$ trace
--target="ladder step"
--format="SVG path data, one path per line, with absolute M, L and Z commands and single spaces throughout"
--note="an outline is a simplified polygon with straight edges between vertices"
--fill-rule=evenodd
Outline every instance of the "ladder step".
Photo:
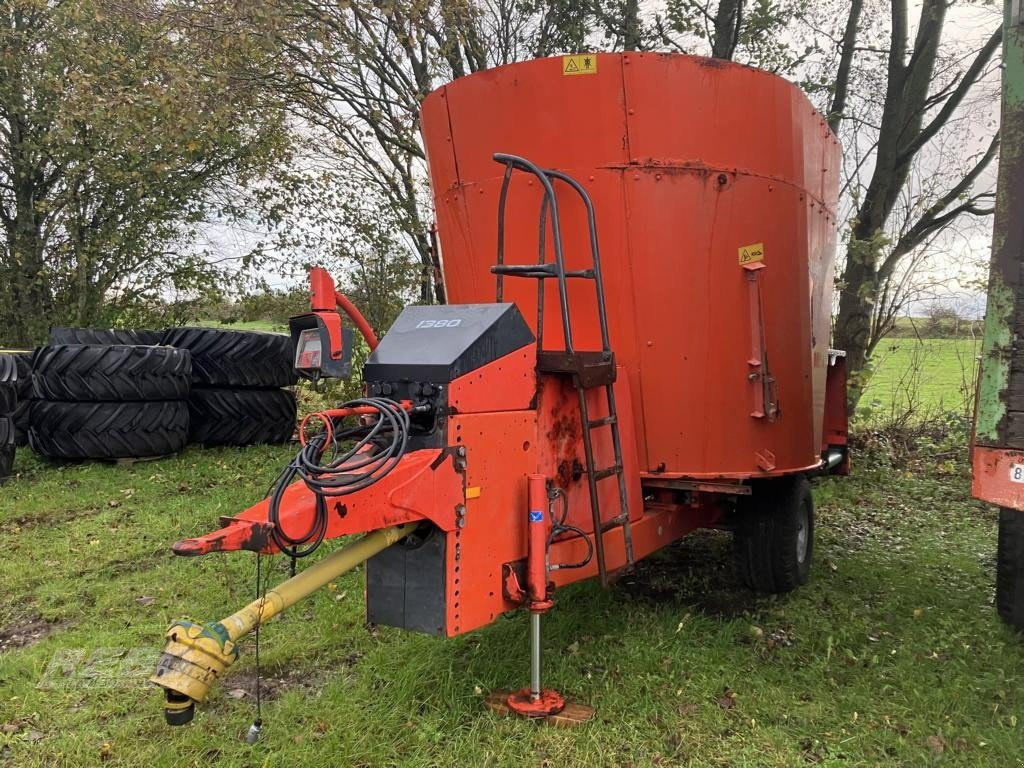
M 579 385 L 585 389 L 612 384 L 615 380 L 616 374 L 614 355 L 609 351 L 579 351 L 570 353 L 566 351 L 540 350 L 537 355 L 537 370 L 542 373 L 571 374 L 579 381 Z
M 492 266 L 490 271 L 494 274 L 539 279 L 553 278 L 558 277 L 557 265 L 553 264 L 546 265 L 500 265 Z M 584 270 L 565 270 L 565 277 L 571 279 L 596 279 L 596 273 L 594 269 L 586 269 Z
M 595 481 L 599 481 L 609 477 L 616 476 L 622 472 L 622 466 L 617 464 L 611 467 L 593 471 L 593 476 Z
M 617 423 L 617 419 L 614 415 L 592 420 L 587 423 L 590 428 L 594 428 L 611 425 Z
M 624 524 L 628 522 L 628 516 L 621 514 L 604 523 L 601 527 L 601 532 L 604 533 L 611 529 Z

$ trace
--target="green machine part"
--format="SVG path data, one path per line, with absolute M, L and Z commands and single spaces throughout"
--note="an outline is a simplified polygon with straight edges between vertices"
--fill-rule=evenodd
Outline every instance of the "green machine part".
M 979 381 L 974 443 L 981 446 L 1024 449 L 1024 355 L 1014 355 L 1015 339 L 1019 333 L 1024 333 L 1024 277 L 1021 273 L 1024 268 L 1024 31 L 1021 0 L 1004 0 L 1002 95 L 1000 156 L 992 251 Z

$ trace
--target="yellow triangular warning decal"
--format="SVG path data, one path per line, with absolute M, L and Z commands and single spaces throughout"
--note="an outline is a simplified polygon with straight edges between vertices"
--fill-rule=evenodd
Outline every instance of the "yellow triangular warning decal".
M 567 60 L 565 67 L 564 72 L 568 73 L 573 72 L 578 72 L 579 69 L 576 63 L 575 59 L 570 57 Z

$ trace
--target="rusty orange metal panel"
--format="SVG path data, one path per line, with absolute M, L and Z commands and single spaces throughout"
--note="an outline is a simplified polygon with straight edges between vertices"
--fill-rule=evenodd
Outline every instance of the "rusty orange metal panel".
M 446 635 L 453 636 L 490 623 L 502 612 L 515 609 L 519 605 L 504 598 L 502 588 L 502 564 L 525 558 L 527 550 L 527 476 L 536 470 L 536 415 L 531 410 L 507 413 L 484 413 L 452 416 L 449 422 L 449 443 L 466 447 L 466 482 L 465 523 L 447 534 L 447 618 Z
M 449 386 L 448 399 L 449 407 L 456 413 L 477 413 L 502 410 L 507 411 L 530 409 L 537 388 L 535 368 L 536 362 L 536 347 L 531 344 L 502 357 L 452 381 Z
M 462 78 L 426 98 L 423 123 L 450 299 L 456 302 L 494 301 L 495 281 L 488 269 L 496 260 L 498 194 L 503 168 L 490 159 L 495 152 L 513 153 L 572 175 L 588 190 L 596 208 L 612 346 L 630 386 L 640 470 L 674 476 L 743 478 L 800 471 L 819 464 L 835 240 L 835 204 L 838 186 L 838 143 L 798 88 L 777 77 L 738 65 L 682 55 L 598 54 L 595 74 L 563 76 L 561 57 L 521 63 Z M 513 180 L 507 210 L 507 263 L 536 263 L 541 191 L 525 177 Z M 568 268 L 589 267 L 583 206 L 558 188 Z M 569 292 L 576 347 L 583 350 L 599 346 L 592 287 L 579 280 Z M 536 329 L 537 287 L 533 281 L 505 278 L 505 299 L 514 301 Z M 547 348 L 557 348 L 562 336 L 554 285 L 547 285 L 544 335 Z M 753 382 L 778 402 L 778 414 L 753 415 L 751 373 L 766 376 Z M 743 259 L 760 260 L 758 316 L 753 318 Z M 762 367 L 750 365 L 753 332 L 764 333 Z M 445 161 L 449 146 L 457 161 Z
M 972 482 L 972 495 L 977 498 L 999 506 L 1020 510 L 1024 508 L 1024 451 L 1017 450 L 985 447 L 975 445 L 972 450 L 973 477 Z
M 554 484 L 566 492 L 568 509 L 566 520 L 572 525 L 586 532 L 593 532 L 593 525 L 588 484 L 585 473 L 585 457 L 577 393 L 566 378 L 542 377 L 537 409 L 537 471 L 546 474 Z M 620 434 L 624 469 L 627 485 L 627 501 L 631 520 L 640 518 L 643 503 L 637 454 L 637 435 L 633 421 L 628 377 L 622 375 L 622 367 L 614 386 L 620 419 Z M 617 484 L 612 478 L 599 483 L 598 490 L 602 520 L 607 523 L 621 513 Z M 610 430 L 599 428 L 591 431 L 596 467 L 610 466 L 615 462 Z M 609 415 L 603 389 L 594 389 L 587 392 L 589 414 L 593 420 Z M 562 515 L 561 501 L 555 514 Z

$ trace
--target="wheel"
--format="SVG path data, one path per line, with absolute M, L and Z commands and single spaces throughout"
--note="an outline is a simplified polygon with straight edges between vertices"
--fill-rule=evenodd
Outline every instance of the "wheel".
M 1002 508 L 1000 512 L 999 521 L 997 555 L 996 604 L 998 615 L 1009 625 L 1020 631 L 1024 631 L 1024 512 L 1012 509 Z
M 160 456 L 175 453 L 185 446 L 188 434 L 188 406 L 186 401 L 153 401 L 149 402 L 95 403 L 36 400 L 32 403 L 28 442 L 36 452 L 47 457 L 65 459 L 106 459 Z
M 18 369 L 16 359 L 12 354 L 0 354 L 0 416 L 6 416 L 13 412 L 16 406 L 18 398 Z
M 209 445 L 231 445 L 240 446 L 264 443 L 283 443 L 291 439 L 296 427 L 296 399 L 290 391 L 281 389 L 249 389 L 195 388 L 188 399 L 191 422 L 189 441 Z
M 135 329 L 103 329 L 60 327 L 52 327 L 50 331 L 50 344 L 55 345 L 65 344 L 130 345 L 159 345 L 165 331 L 157 330 Z
M 19 401 L 27 400 L 31 398 L 32 382 L 32 376 L 31 376 L 35 352 L 15 352 L 10 354 L 14 358 L 17 369 L 17 378 L 18 384 L 17 388 Z
M 814 508 L 809 483 L 806 478 L 794 476 L 761 481 L 753 485 L 752 494 L 738 503 L 735 539 L 738 568 L 742 580 L 749 588 L 766 593 L 783 593 L 788 592 L 807 582 L 813 552 Z
M 16 362 L 18 373 L 17 397 L 18 401 L 11 415 L 14 423 L 15 441 L 15 446 L 24 446 L 28 443 L 27 431 L 29 426 L 32 395 L 32 362 L 35 353 L 30 352 L 11 353 Z
M 167 331 L 163 338 L 163 343 L 170 346 L 188 349 L 192 355 L 192 380 L 194 384 L 211 387 L 245 387 L 264 388 L 288 386 L 297 382 L 297 376 L 293 369 L 293 348 L 290 336 L 271 333 L 235 331 L 203 328 L 175 328 Z
M 23 446 L 28 444 L 28 430 L 30 422 L 30 418 L 32 401 L 28 399 L 19 401 L 11 415 L 14 431 L 14 441 L 16 446 Z
M 12 473 L 15 451 L 15 430 L 13 422 L 9 417 L 0 417 L 0 481 Z
M 188 351 L 163 346 L 93 345 L 55 345 L 41 348 L 36 354 L 32 376 L 35 397 L 49 400 L 72 401 L 136 401 L 185 399 L 189 394 L 191 381 L 191 359 Z

